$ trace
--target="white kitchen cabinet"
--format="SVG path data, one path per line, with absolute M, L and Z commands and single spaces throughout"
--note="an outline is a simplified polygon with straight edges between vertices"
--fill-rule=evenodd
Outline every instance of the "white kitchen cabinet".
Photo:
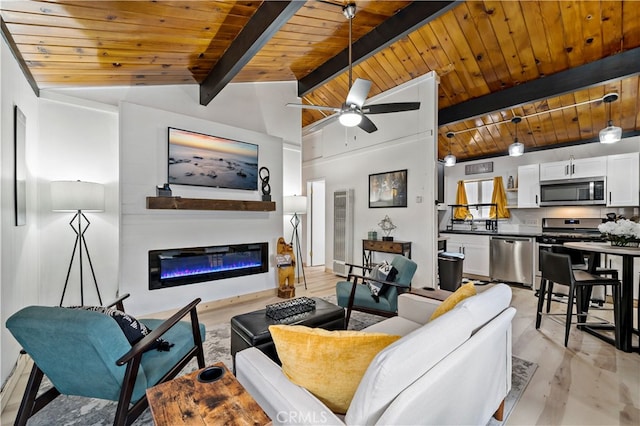
M 592 177 L 602 177 L 606 175 L 607 169 L 607 156 L 595 157 L 579 159 L 572 159 L 563 161 L 544 163 L 540 163 L 540 181 L 568 179 Z
M 489 235 L 459 234 L 446 234 L 449 238 L 447 241 L 447 251 L 463 253 L 465 256 L 463 263 L 463 273 L 485 277 L 489 277 Z
M 633 207 L 640 205 L 640 153 L 637 152 L 607 156 L 607 206 L 618 207 L 628 206 Z
M 520 166 L 518 168 L 518 189 L 517 204 L 518 208 L 539 208 L 540 190 L 540 175 L 539 177 L 540 170 L 538 164 L 530 164 L 532 165 Z

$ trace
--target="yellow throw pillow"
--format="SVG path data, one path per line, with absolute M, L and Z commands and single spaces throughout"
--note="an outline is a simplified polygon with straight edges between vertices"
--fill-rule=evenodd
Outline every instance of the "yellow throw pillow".
M 470 282 L 461 286 L 452 294 L 445 299 L 436 309 L 431 316 L 429 320 L 433 320 L 438 317 L 444 314 L 452 309 L 461 301 L 476 294 L 477 293 L 473 282 Z
M 366 370 L 377 353 L 401 337 L 379 333 L 370 333 L 346 330 L 330 331 L 318 328 L 310 328 L 305 326 L 271 325 L 269 329 L 281 361 L 284 374 L 294 383 L 306 389 L 314 395 L 335 413 L 345 414 L 358 386 Z

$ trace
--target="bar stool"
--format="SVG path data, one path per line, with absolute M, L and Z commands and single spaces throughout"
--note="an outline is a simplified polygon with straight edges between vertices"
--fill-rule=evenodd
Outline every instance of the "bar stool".
M 573 312 L 574 298 L 576 306 L 578 320 L 576 324 L 583 326 L 583 330 L 610 343 L 616 343 L 620 337 L 619 329 L 615 326 L 619 321 L 620 289 L 620 281 L 591 274 L 585 271 L 572 269 L 570 255 L 545 251 L 540 251 L 540 267 L 542 275 L 541 284 L 538 294 L 538 301 L 536 321 L 536 329 L 539 329 L 543 315 L 565 315 L 565 335 L 564 346 L 567 347 Z M 589 300 L 592 287 L 599 285 L 610 285 L 613 290 L 614 321 L 613 325 L 615 340 L 595 331 L 594 328 L 600 328 L 604 325 L 611 329 L 611 324 L 586 322 Z M 554 283 L 569 287 L 567 310 L 565 314 L 549 314 L 551 295 Z M 542 312 L 545 295 L 547 295 L 547 313 Z
M 619 280 L 618 275 L 618 270 L 614 268 L 608 268 L 600 267 L 595 265 L 595 253 L 587 256 L 580 250 L 561 246 L 552 246 L 551 251 L 555 253 L 567 254 L 570 256 L 573 270 L 579 270 L 586 271 L 592 274 L 600 276 L 608 276 L 615 280 Z M 598 302 L 601 307 L 606 301 L 606 286 L 598 286 L 595 290 L 602 290 L 595 293 L 592 292 L 593 300 Z M 588 258 L 588 262 L 584 260 Z

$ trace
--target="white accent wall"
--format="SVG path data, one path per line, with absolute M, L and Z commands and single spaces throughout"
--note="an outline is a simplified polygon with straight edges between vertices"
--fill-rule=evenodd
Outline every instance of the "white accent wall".
M 129 304 L 136 312 L 145 313 L 169 310 L 188 303 L 198 297 L 206 302 L 276 288 L 277 282 L 273 266 L 265 273 L 154 290 L 148 290 L 148 250 L 154 250 L 263 242 L 269 242 L 270 262 L 274 256 L 278 237 L 282 235 L 282 185 L 283 144 L 282 139 L 251 131 L 167 111 L 123 102 L 120 109 L 121 125 L 120 186 L 121 190 L 120 292 L 132 294 Z M 167 126 L 248 142 L 259 145 L 259 167 L 265 166 L 270 169 L 271 196 L 277 207 L 275 212 L 156 210 L 146 209 L 146 196 L 155 196 L 155 187 L 167 181 Z M 252 191 L 172 185 L 173 195 L 188 198 L 247 200 L 260 201 L 260 191 Z
M 362 240 L 367 238 L 367 231 L 377 230 L 380 239 L 382 232 L 377 224 L 387 215 L 397 227 L 391 235 L 397 240 L 412 241 L 412 259 L 417 262 L 418 268 L 412 285 L 416 287 L 433 287 L 435 282 L 437 243 L 437 215 L 435 206 L 436 176 L 435 162 L 436 156 L 435 132 L 437 120 L 437 93 L 438 81 L 436 73 L 431 73 L 368 100 L 367 104 L 410 101 L 421 101 L 421 108 L 416 111 L 369 115 L 379 130 L 369 134 L 356 127 L 346 128 L 335 122 L 303 138 L 303 159 L 302 174 L 303 182 L 324 179 L 326 183 L 326 227 L 325 264 L 331 266 L 333 257 L 333 192 L 338 189 L 355 189 L 353 263 L 362 264 Z M 408 181 L 407 208 L 368 208 L 368 174 L 393 171 L 407 169 Z M 391 257 L 384 254 L 376 253 L 373 260 L 379 260 Z

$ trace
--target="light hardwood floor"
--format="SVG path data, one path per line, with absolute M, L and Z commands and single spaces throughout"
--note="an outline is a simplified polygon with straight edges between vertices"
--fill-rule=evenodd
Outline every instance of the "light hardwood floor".
M 574 329 L 571 334 L 568 349 L 563 346 L 564 326 L 545 317 L 539 330 L 535 329 L 536 298 L 530 289 L 514 287 L 512 304 L 518 311 L 513 322 L 513 355 L 537 363 L 539 367 L 508 420 L 508 425 L 640 425 L 640 354 L 622 352 L 592 336 Z M 263 308 L 267 304 L 282 300 L 274 296 L 266 296 L 243 301 L 224 303 L 199 313 L 200 320 L 207 326 L 228 321 L 237 314 Z M 305 268 L 308 287 L 306 291 L 302 283 L 298 284 L 295 296 L 323 296 L 334 294 L 335 283 L 339 278 L 320 267 Z M 12 425 L 29 371 L 22 375 L 21 380 L 2 414 L 1 424 Z M 633 342 L 637 345 L 637 336 Z

